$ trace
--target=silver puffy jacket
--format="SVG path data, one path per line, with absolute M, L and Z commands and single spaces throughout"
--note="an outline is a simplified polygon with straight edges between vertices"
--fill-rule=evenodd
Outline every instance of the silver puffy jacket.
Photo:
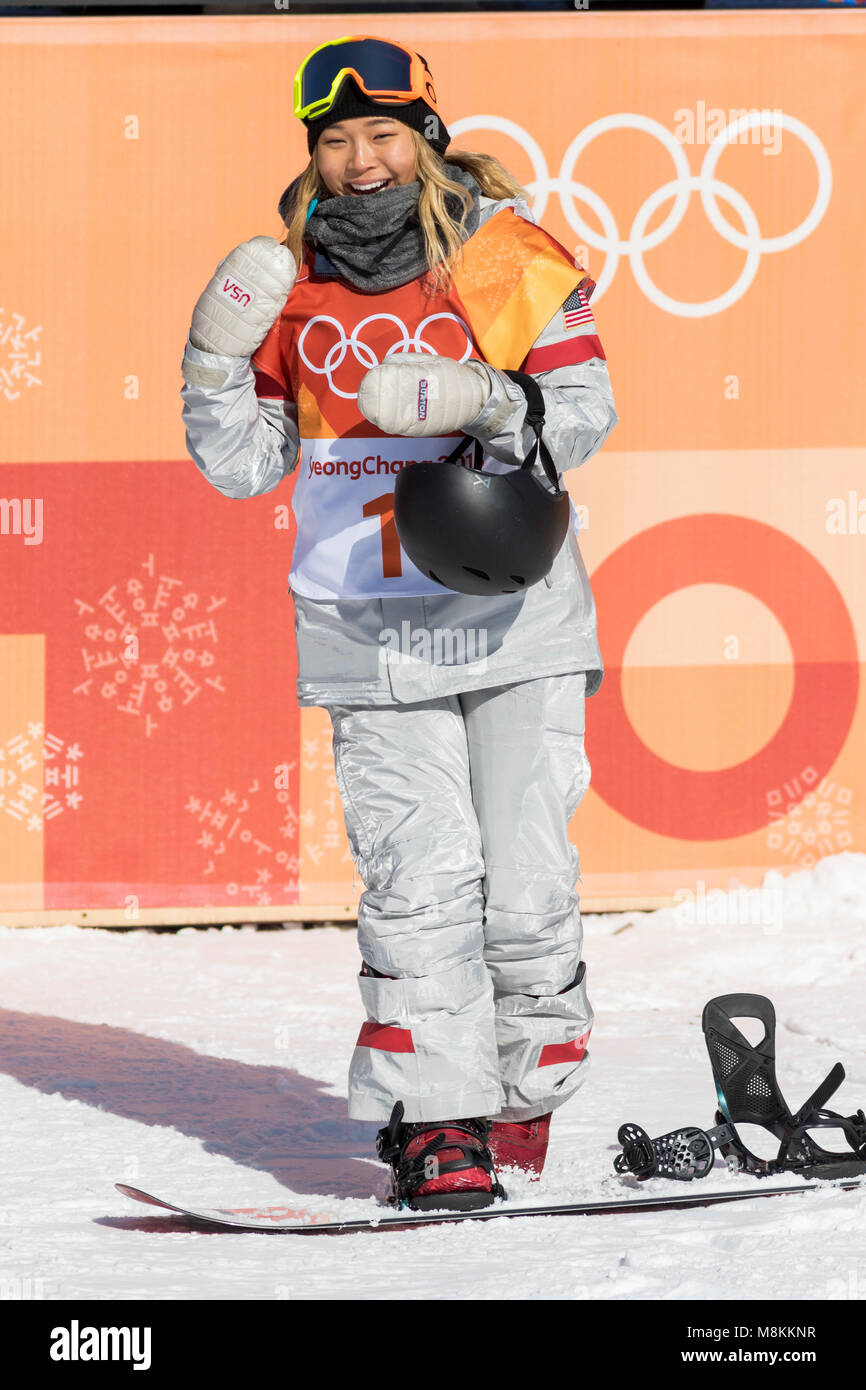
M 481 597 L 446 593 L 434 596 L 318 601 L 293 593 L 298 659 L 297 703 L 301 706 L 338 704 L 364 706 L 401 704 L 569 672 L 587 672 L 586 695 L 597 692 L 603 676 L 593 596 L 577 540 L 578 519 L 572 503 L 572 527 L 547 579 L 521 594 Z M 257 398 L 250 358 L 211 355 L 186 343 L 185 359 L 193 364 L 229 373 L 219 387 L 207 385 L 207 370 L 197 373 L 197 384 L 187 381 L 181 392 L 188 452 L 208 481 L 227 498 L 247 498 L 270 492 L 297 467 L 300 443 L 295 403 Z M 543 391 L 546 414 L 543 437 L 561 475 L 596 454 L 618 420 L 605 359 L 598 358 L 533 374 Z M 492 393 L 468 432 L 482 440 L 486 454 L 506 465 L 520 464 L 535 441 L 531 429 L 524 427 L 526 400 L 518 385 L 487 363 Z M 507 206 L 531 222 L 533 217 L 524 200 L 481 198 L 481 222 Z M 442 641 L 411 641 L 416 633 L 484 633 L 483 645 L 474 637 L 444 643 L 448 662 L 442 661 Z M 557 343 L 567 337 L 559 311 L 535 341 L 534 348 Z M 537 476 L 548 485 L 538 459 L 534 465 Z M 400 640 L 382 638 L 385 631 L 400 635 Z

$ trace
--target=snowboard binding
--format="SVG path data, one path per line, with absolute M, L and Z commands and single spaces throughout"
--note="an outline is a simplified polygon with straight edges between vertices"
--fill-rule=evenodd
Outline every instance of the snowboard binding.
M 770 999 L 758 995 L 732 994 L 711 999 L 704 1008 L 702 1022 L 720 1109 L 716 1112 L 714 1129 L 683 1128 L 652 1140 L 637 1124 L 622 1125 L 617 1136 L 623 1148 L 613 1163 L 617 1173 L 629 1172 L 641 1179 L 658 1176 L 687 1181 L 706 1176 L 713 1165 L 717 1148 L 731 1170 L 761 1177 L 792 1172 L 807 1178 L 834 1179 L 866 1174 L 866 1118 L 862 1109 L 847 1118 L 823 1107 L 846 1077 L 843 1066 L 838 1062 L 796 1113 L 790 1112 L 775 1077 L 775 1011 Z M 781 1142 L 775 1159 L 763 1159 L 751 1152 L 737 1132 L 737 1124 L 756 1124 L 766 1129 Z M 850 1152 L 827 1151 L 808 1132 L 823 1128 L 841 1130 L 850 1146 Z M 759 1043 L 750 1044 L 733 1022 L 734 1017 L 757 1017 L 765 1031 Z
M 629 1123 L 621 1126 L 617 1137 L 624 1150 L 614 1161 L 615 1170 L 620 1173 L 630 1172 L 642 1180 L 654 1176 L 659 1176 L 685 1181 L 705 1176 L 713 1166 L 718 1136 L 714 1130 L 706 1132 L 694 1127 L 688 1127 L 651 1139 L 639 1125 Z
M 487 1140 L 492 1123 L 489 1119 L 473 1118 L 437 1123 L 425 1122 L 403 1123 L 404 1104 L 397 1100 L 387 1125 L 378 1131 L 376 1145 L 378 1155 L 392 1170 L 391 1189 L 386 1205 L 420 1211 L 446 1209 L 466 1211 L 491 1205 L 506 1194 L 496 1175 Z

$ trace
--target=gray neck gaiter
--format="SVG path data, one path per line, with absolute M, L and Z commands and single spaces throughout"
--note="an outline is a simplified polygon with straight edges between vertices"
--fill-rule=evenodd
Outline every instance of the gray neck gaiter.
M 319 202 L 307 223 L 305 231 L 347 281 L 359 289 L 374 292 L 398 287 L 418 277 L 427 269 L 422 232 L 417 216 L 417 205 L 422 185 L 417 181 L 361 196 L 331 196 Z M 444 170 L 449 179 L 459 183 L 471 193 L 472 203 L 464 229 L 466 240 L 477 229 L 480 219 L 480 189 L 473 176 L 456 165 L 445 162 Z M 455 194 L 447 194 L 446 204 L 449 214 L 459 221 L 464 204 Z

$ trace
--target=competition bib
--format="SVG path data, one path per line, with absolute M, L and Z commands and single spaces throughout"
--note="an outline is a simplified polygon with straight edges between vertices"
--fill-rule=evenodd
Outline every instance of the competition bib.
M 367 438 L 304 440 L 293 499 L 298 532 L 289 582 L 293 590 L 312 599 L 365 598 L 392 595 L 415 596 L 451 592 L 419 571 L 400 546 L 393 513 L 395 478 L 402 468 L 416 462 L 445 459 L 454 449 L 459 436 L 416 439 L 382 436 Z M 465 466 L 471 466 L 474 451 L 470 443 L 465 456 Z

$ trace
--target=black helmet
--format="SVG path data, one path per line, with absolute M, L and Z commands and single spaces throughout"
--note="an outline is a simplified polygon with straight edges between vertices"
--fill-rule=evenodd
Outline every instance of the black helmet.
M 397 476 L 394 493 L 394 519 L 400 543 L 417 569 L 450 590 L 478 596 L 520 592 L 543 579 L 550 571 L 569 527 L 570 506 L 567 492 L 560 489 L 557 470 L 541 436 L 545 413 L 542 392 L 534 378 L 522 372 L 506 371 L 527 395 L 526 421 L 537 437 L 523 464 L 504 475 L 482 472 L 482 445 L 476 438 L 473 469 L 468 469 L 456 462 L 470 440 L 466 435 L 446 460 L 421 462 L 404 467 Z M 551 493 L 531 471 L 539 451 L 544 470 L 556 490 Z

